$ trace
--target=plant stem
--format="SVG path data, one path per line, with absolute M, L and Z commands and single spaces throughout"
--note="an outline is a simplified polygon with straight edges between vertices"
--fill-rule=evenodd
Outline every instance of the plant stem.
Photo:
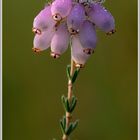
M 68 93 L 67 98 L 68 96 L 68 101 L 71 102 L 72 94 L 73 96 L 72 90 L 73 86 L 72 81 L 70 78 L 68 81 Z M 66 128 L 70 127 L 69 126 L 69 124 L 71 120 L 72 116 L 70 112 L 66 112 Z M 74 72 L 75 68 L 74 62 L 71 58 L 71 66 L 70 75 L 72 76 Z M 68 140 L 68 136 L 64 134 L 62 140 Z

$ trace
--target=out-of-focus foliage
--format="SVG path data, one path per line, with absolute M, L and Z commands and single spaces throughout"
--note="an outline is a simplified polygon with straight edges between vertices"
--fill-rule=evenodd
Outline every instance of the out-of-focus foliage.
M 64 113 L 61 102 L 61 95 L 66 94 L 67 92 L 67 77 L 65 71 L 66 67 L 70 62 L 70 48 L 59 60 L 53 60 L 49 55 L 49 50 L 39 55 L 34 54 L 31 49 L 32 47 L 33 33 L 31 32 L 33 19 L 45 4 L 45 0 L 35 1 L 23 0 L 25 1 L 13 0 L 11 1 L 5 0 L 3 2 L 3 140 L 51 140 L 54 138 L 61 139 L 61 131 L 59 128 L 59 118 L 61 118 Z M 98 37 L 98 43 L 95 52 L 88 62 L 85 68 L 80 73 L 74 87 L 74 92 L 78 100 L 73 116 L 74 119 L 78 117 L 80 121 L 77 128 L 72 135 L 72 140 L 104 140 L 137 140 L 137 4 L 136 0 L 131 1 L 121 0 L 114 1 L 106 0 L 105 5 L 115 18 L 117 32 L 111 36 L 107 36 L 102 32 L 97 31 Z

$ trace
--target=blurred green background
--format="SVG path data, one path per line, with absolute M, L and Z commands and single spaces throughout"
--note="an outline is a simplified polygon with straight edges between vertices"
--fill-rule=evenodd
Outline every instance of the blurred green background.
M 33 33 L 31 32 L 32 26 L 32 22 L 36 14 L 41 10 L 45 3 L 45 0 L 3 0 L 3 140 L 53 140 L 53 138 L 60 140 L 62 135 L 59 126 L 59 119 L 63 116 L 64 112 L 60 99 L 63 94 L 67 95 L 67 78 L 65 72 L 66 66 L 70 61 L 70 49 L 59 59 L 57 60 L 52 59 L 49 55 L 49 50 L 37 55 L 32 52 L 32 47 Z M 114 1 L 110 0 L 106 0 L 105 5 L 114 16 L 116 20 L 117 33 L 112 36 L 107 36 L 102 32 L 98 32 L 98 45 L 95 53 L 89 60 L 84 70 L 82 70 L 74 88 L 74 92 L 78 99 L 78 103 L 75 111 L 73 115 L 74 120 L 78 118 L 80 122 L 78 127 L 71 136 L 72 140 L 137 140 L 137 0 L 118 0 Z

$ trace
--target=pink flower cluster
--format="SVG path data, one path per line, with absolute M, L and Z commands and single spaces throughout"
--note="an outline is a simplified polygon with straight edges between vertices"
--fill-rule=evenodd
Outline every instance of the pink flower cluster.
M 84 0 L 80 0 L 77 2 L 70 0 L 55 0 L 50 4 L 44 7 L 44 8 L 35 18 L 33 24 L 33 31 L 35 35 L 33 43 L 34 45 L 33 49 L 35 52 L 39 52 L 48 49 L 50 46 L 51 50 L 51 55 L 53 58 L 57 58 L 66 51 L 70 42 L 71 52 L 72 58 L 76 65 L 82 67 L 94 51 L 96 47 L 97 40 L 96 33 L 96 27 L 100 29 L 110 35 L 111 34 L 115 32 L 115 22 L 113 17 L 110 12 L 109 12 L 104 8 L 100 2 L 89 1 Z

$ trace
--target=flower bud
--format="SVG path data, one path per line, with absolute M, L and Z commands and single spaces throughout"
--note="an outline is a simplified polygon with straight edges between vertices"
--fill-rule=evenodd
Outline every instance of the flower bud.
M 95 49 L 97 40 L 95 28 L 94 26 L 90 21 L 86 20 L 87 21 L 84 21 L 81 27 L 79 34 L 80 41 L 83 47 L 83 51 L 88 54 L 89 54 L 93 53 L 94 49 Z
M 77 64 L 75 65 L 78 66 L 83 67 L 90 56 L 90 55 L 87 54 L 83 52 L 83 46 L 82 46 L 80 41 L 78 35 L 76 35 L 72 37 L 72 40 L 71 53 L 73 61 Z
M 51 9 L 51 13 L 52 11 L 53 18 L 55 21 L 59 21 L 63 19 L 62 18 L 66 17 L 66 15 L 67 17 L 72 7 L 72 0 L 55 0 L 52 4 Z
M 41 34 L 41 32 L 49 28 L 52 28 L 56 23 L 53 19 L 51 13 L 51 6 L 46 6 L 35 18 L 33 24 L 33 32 L 35 32 L 37 34 Z
M 85 11 L 83 5 L 79 3 L 76 3 L 73 7 L 68 17 L 67 18 L 67 23 L 69 31 L 71 34 L 75 34 L 79 32 L 79 29 L 81 25 L 85 19 Z
M 40 52 L 44 50 L 45 50 L 50 47 L 50 43 L 52 38 L 54 34 L 54 31 L 52 29 L 48 29 L 50 30 L 47 30 L 41 33 L 43 34 L 40 35 L 36 34 L 34 38 L 33 45 L 34 43 L 33 51 L 36 52 Z
M 95 4 L 91 4 L 91 6 L 89 10 L 88 15 L 91 21 L 92 22 L 99 28 L 103 31 L 107 33 L 108 34 L 110 34 L 115 32 L 115 22 L 113 17 L 110 12 L 109 12 L 99 3 L 93 3 Z
M 55 58 L 58 58 L 61 54 L 65 52 L 68 47 L 70 35 L 67 29 L 67 28 L 66 24 L 60 24 L 58 27 L 58 28 L 55 33 L 52 39 L 51 44 L 51 56 Z

